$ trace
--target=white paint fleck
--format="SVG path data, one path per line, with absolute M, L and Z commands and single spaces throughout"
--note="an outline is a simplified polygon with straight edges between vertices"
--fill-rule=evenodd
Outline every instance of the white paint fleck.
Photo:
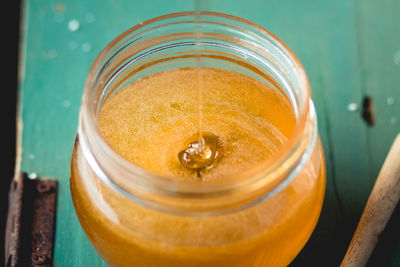
M 80 24 L 78 20 L 74 19 L 73 19 L 69 21 L 68 24 L 68 28 L 71 32 L 75 32 L 76 31 L 80 28 Z
M 95 21 L 95 17 L 94 14 L 90 13 L 88 13 L 85 15 L 85 19 L 87 23 L 93 23 Z
M 69 100 L 64 100 L 62 103 L 62 105 L 66 108 L 70 107 L 71 103 Z
M 29 174 L 28 177 L 30 179 L 37 179 L 38 178 L 38 174 L 35 172 L 33 172 Z
M 395 65 L 400 66 L 400 49 L 394 54 L 393 61 L 394 61 Z
M 90 43 L 86 42 L 84 44 L 83 42 L 81 49 L 82 47 L 82 51 L 87 52 L 89 52 L 91 49 L 92 48 Z
M 354 112 L 358 110 L 358 105 L 356 103 L 352 102 L 353 103 L 349 103 L 347 107 L 348 110 Z
M 392 97 L 388 97 L 387 100 L 387 104 L 389 105 L 393 105 L 394 103 L 394 98 Z
M 73 41 L 69 41 L 68 46 L 70 50 L 74 50 L 78 47 L 78 43 L 77 42 L 72 40 Z
M 397 118 L 395 117 L 391 117 L 390 120 L 391 125 L 392 124 L 396 124 L 397 122 Z
M 29 154 L 29 156 L 28 156 L 30 160 L 31 160 L 35 159 L 35 155 L 33 154 Z

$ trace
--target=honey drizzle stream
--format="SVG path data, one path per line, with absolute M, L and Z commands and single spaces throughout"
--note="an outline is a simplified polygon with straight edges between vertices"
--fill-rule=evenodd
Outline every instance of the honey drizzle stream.
M 201 70 L 201 59 L 202 53 L 200 43 L 202 37 L 201 18 L 200 12 L 207 10 L 208 2 L 207 0 L 195 0 L 195 26 L 194 30 L 195 36 L 195 46 L 196 68 L 198 69 L 197 74 L 197 97 L 198 119 L 197 123 L 198 138 L 200 142 L 204 145 L 204 140 L 202 135 L 203 105 L 203 87 L 202 82 L 203 82 Z
M 207 0 L 195 0 L 194 39 L 195 65 L 197 69 L 196 74 L 197 107 L 198 118 L 197 121 L 197 136 L 196 140 L 192 142 L 183 150 L 178 153 L 178 158 L 182 165 L 187 168 L 196 172 L 199 179 L 201 175 L 200 171 L 205 168 L 212 166 L 214 161 L 218 155 L 218 145 L 219 141 L 218 137 L 212 134 L 204 132 L 202 123 L 203 119 L 203 93 L 204 87 L 203 83 L 204 81 L 202 73 L 202 63 L 201 59 L 202 55 L 201 44 L 201 40 L 203 36 L 201 24 L 201 11 L 207 10 L 208 2 Z

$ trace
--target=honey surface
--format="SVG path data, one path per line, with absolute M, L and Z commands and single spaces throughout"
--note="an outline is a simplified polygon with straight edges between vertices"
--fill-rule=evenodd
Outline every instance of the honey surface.
M 142 167 L 160 175 L 177 178 L 196 178 L 196 173 L 185 168 L 180 164 L 177 155 L 183 149 L 189 138 L 198 132 L 198 90 L 201 89 L 202 96 L 201 115 L 201 132 L 209 132 L 219 137 L 221 148 L 220 156 L 212 168 L 202 170 L 203 181 L 215 179 L 237 173 L 269 158 L 291 136 L 295 123 L 295 118 L 289 102 L 281 93 L 252 78 L 232 71 L 209 68 L 185 68 L 165 71 L 135 82 L 124 88 L 107 100 L 101 110 L 98 121 L 99 130 L 108 143 L 125 158 Z

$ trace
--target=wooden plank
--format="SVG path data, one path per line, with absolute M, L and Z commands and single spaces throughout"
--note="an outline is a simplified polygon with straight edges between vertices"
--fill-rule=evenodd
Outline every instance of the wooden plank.
M 59 191 L 54 259 L 55 266 L 106 266 L 87 240 L 77 220 L 71 200 L 69 189 L 69 160 L 76 130 L 80 100 L 87 72 L 95 57 L 108 42 L 128 28 L 146 19 L 167 13 L 192 9 L 192 3 L 183 0 L 167 1 L 143 1 L 139 2 L 125 1 L 27 1 L 23 3 L 24 15 L 23 57 L 20 86 L 23 125 L 22 142 L 21 169 L 28 172 L 36 172 L 43 176 L 53 176 L 59 179 Z M 75 30 L 68 23 L 74 20 L 79 21 L 79 27 Z
M 371 160 L 371 178 L 373 182 L 376 178 L 385 157 L 395 136 L 400 130 L 400 33 L 400 2 L 395 0 L 374 1 L 369 0 L 367 1 L 357 1 L 358 6 L 356 14 L 358 33 L 358 43 L 360 54 L 360 64 L 362 69 L 363 91 L 365 95 L 369 95 L 374 101 L 374 106 L 376 118 L 376 125 L 368 129 L 369 149 Z
M 308 244 L 292 265 L 297 266 L 303 266 L 311 263 L 317 266 L 326 266 L 327 262 L 333 266 L 337 266 L 346 248 L 348 241 L 351 237 L 353 229 L 365 203 L 372 185 L 369 178 L 366 127 L 358 112 L 349 111 L 348 106 L 352 102 L 359 106 L 363 95 L 362 93 L 354 12 L 355 8 L 352 2 L 346 1 L 270 1 L 261 8 L 262 3 L 244 6 L 228 5 L 228 1 L 218 1 L 218 11 L 224 11 L 248 18 L 269 29 L 290 46 L 298 56 L 304 65 L 309 77 L 319 120 L 319 128 L 325 151 L 327 162 L 327 188 L 324 206 L 318 226 Z
M 373 183 L 377 176 L 394 138 L 400 131 L 400 16 L 400 2 L 395 0 L 388 0 L 378 1 L 368 0 L 366 1 L 355 1 L 357 8 L 355 13 L 358 38 L 359 56 L 362 79 L 363 94 L 368 95 L 373 99 L 376 120 L 376 124 L 367 130 L 367 134 L 370 172 L 370 178 Z M 370 266 L 382 265 L 393 266 L 400 266 L 400 228 L 400 206 L 398 205 L 393 217 L 381 237 L 377 247 L 370 259 Z
M 309 243 L 292 265 L 297 266 L 316 264 L 327 266 L 337 266 L 346 248 L 380 166 L 400 124 L 399 93 L 400 38 L 399 31 L 399 0 L 373 1 L 340 0 L 335 1 L 301 0 L 272 1 L 252 0 L 220 0 L 208 2 L 208 8 L 212 11 L 228 13 L 248 19 L 269 29 L 291 47 L 305 66 L 313 91 L 313 98 L 317 109 L 320 134 L 324 145 L 328 171 L 326 197 L 320 221 Z M 110 40 L 131 26 L 149 18 L 168 13 L 193 9 L 194 5 L 191 1 L 180 0 L 134 1 L 122 0 L 108 1 L 102 0 L 80 1 L 76 0 L 54 1 L 24 1 L 23 11 L 24 27 L 23 36 L 20 90 L 21 96 L 20 103 L 23 126 L 22 139 L 21 170 L 29 172 L 36 172 L 43 176 L 51 176 L 59 178 L 59 190 L 55 250 L 55 266 L 106 266 L 88 242 L 76 218 L 69 192 L 69 159 L 76 130 L 80 99 L 87 72 L 94 58 Z M 359 108 L 356 112 L 348 111 L 348 105 L 353 102 L 360 107 L 364 94 L 370 94 L 375 101 L 377 124 L 371 129 L 362 121 Z M 397 249 L 390 257 L 391 261 L 387 266 L 396 266 L 400 255 L 399 238 L 392 242 Z M 79 22 L 77 27 L 68 26 L 71 21 Z M 393 98 L 394 104 L 387 105 L 389 96 Z

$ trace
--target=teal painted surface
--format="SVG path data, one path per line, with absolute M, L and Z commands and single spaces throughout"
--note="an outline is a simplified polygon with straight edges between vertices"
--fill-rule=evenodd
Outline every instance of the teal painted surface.
M 266 1 L 258 0 L 218 0 L 208 2 L 208 10 L 227 13 L 248 19 L 270 30 L 291 47 L 305 67 L 311 84 L 319 121 L 319 127 L 327 161 L 327 187 L 325 203 L 320 221 L 310 241 L 291 266 L 337 266 L 343 256 L 372 186 L 396 133 L 400 132 L 400 0 L 339 0 L 335 1 L 303 0 Z M 106 266 L 91 246 L 80 227 L 74 212 L 69 191 L 69 160 L 76 129 L 81 95 L 88 70 L 95 57 L 108 42 L 128 28 L 147 19 L 163 14 L 194 9 L 193 1 L 157 1 L 99 0 L 27 1 L 23 2 L 20 74 L 20 115 L 23 126 L 21 136 L 21 170 L 59 179 L 59 190 L 55 251 L 55 266 Z M 398 206 L 370 261 L 370 266 L 400 266 L 400 232 L 396 227 L 400 222 L 400 212 Z M 376 126 L 368 127 L 361 118 L 360 111 L 362 99 L 366 94 L 374 99 Z M 79 21 L 79 28 L 75 31 L 67 25 L 73 20 Z M 358 107 L 358 111 L 350 111 L 347 106 L 354 102 Z

